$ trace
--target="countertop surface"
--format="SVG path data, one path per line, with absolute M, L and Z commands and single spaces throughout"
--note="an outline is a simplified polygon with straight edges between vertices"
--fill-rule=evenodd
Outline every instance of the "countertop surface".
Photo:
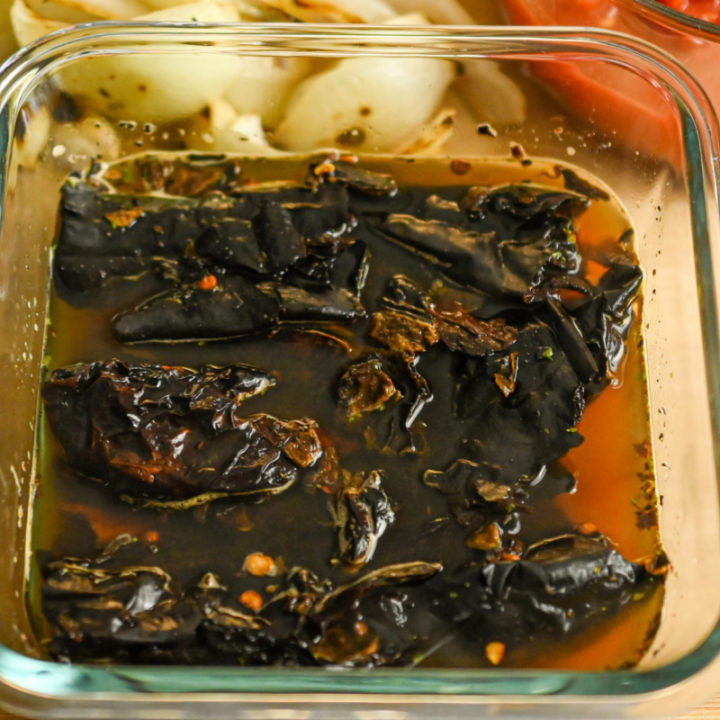
M 720 696 L 718 696 L 709 703 L 693 712 L 683 716 L 683 720 L 714 720 L 720 717 Z
M 720 720 L 720 695 L 719 695 L 704 706 L 679 717 L 675 720 Z M 9 714 L 0 710 L 0 720 L 23 720 L 18 716 Z

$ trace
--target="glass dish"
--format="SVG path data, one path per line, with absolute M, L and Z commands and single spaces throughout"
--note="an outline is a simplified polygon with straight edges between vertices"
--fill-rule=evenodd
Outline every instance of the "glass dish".
M 670 58 L 646 43 L 611 33 L 485 28 L 222 25 L 211 26 L 94 24 L 63 31 L 24 50 L 4 65 L 0 78 L 0 141 L 3 153 L 0 276 L 0 329 L 5 377 L 0 392 L 5 410 L 0 419 L 0 522 L 4 551 L 0 558 L 0 705 L 33 717 L 104 717 L 331 718 L 344 715 L 379 720 L 435 716 L 439 710 L 457 717 L 647 717 L 676 714 L 713 693 L 720 661 L 720 516 L 717 464 L 720 385 L 716 371 L 720 356 L 716 295 L 716 255 L 719 240 L 714 119 L 692 77 Z M 644 335 L 658 488 L 662 499 L 661 534 L 672 563 L 663 622 L 651 649 L 637 669 L 608 672 L 517 670 L 354 670 L 101 666 L 70 665 L 43 660 L 34 644 L 23 593 L 28 567 L 32 498 L 36 492 L 35 423 L 43 356 L 50 249 L 54 236 L 59 186 L 69 170 L 84 167 L 102 141 L 73 113 L 47 112 L 57 102 L 56 80 L 71 70 L 78 76 L 98 57 L 130 57 L 152 63 L 184 56 L 197 63 L 235 55 L 258 57 L 426 57 L 456 60 L 465 68 L 444 102 L 456 111 L 454 133 L 445 150 L 455 158 L 497 157 L 517 166 L 525 158 L 549 157 L 582 168 L 613 188 L 635 225 L 639 258 L 645 270 Z M 536 78 L 538 68 L 566 61 L 585 67 L 611 66 L 641 80 L 668 114 L 668 143 L 658 148 L 632 149 L 633 138 L 601 133 L 593 117 L 568 116 Z M 527 103 L 526 119 L 500 128 L 496 137 L 476 131 L 487 119 L 474 66 L 491 59 L 521 87 Z M 146 117 L 125 117 L 112 121 L 133 149 Z M 166 131 L 142 136 L 144 152 L 163 145 L 178 128 L 171 124 Z M 166 62 L 167 73 L 183 63 Z

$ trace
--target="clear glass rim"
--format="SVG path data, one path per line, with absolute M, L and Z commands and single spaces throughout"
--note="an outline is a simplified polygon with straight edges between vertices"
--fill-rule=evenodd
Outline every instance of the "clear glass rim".
M 637 69 L 664 85 L 683 109 L 689 183 L 694 199 L 693 235 L 696 251 L 705 259 L 698 267 L 698 285 L 701 292 L 706 368 L 720 365 L 720 347 L 709 237 L 718 237 L 718 213 L 708 213 L 705 197 L 717 198 L 716 160 L 718 139 L 717 121 L 706 96 L 690 74 L 668 54 L 646 42 L 614 32 L 574 28 L 418 27 L 241 24 L 203 25 L 179 23 L 89 23 L 61 30 L 19 51 L 0 68 L 0 152 L 5 157 L 17 113 L 28 93 L 42 78 L 76 57 L 94 52 L 148 52 L 148 46 L 167 52 L 195 52 L 242 51 L 253 54 L 301 53 L 333 57 L 374 53 L 452 58 L 483 57 L 499 59 L 546 59 L 566 54 L 600 57 Z M 580 697 L 651 695 L 677 685 L 709 666 L 720 653 L 720 618 L 709 636 L 685 657 L 656 669 L 587 672 L 544 670 L 351 670 L 256 668 L 69 665 L 31 658 L 0 645 L 0 683 L 17 694 L 40 697 L 122 696 L 123 700 L 149 693 L 185 695 L 196 693 L 343 695 L 426 696 L 433 702 L 452 696 L 470 697 L 569 700 Z M 720 378 L 708 373 L 716 470 L 720 465 Z

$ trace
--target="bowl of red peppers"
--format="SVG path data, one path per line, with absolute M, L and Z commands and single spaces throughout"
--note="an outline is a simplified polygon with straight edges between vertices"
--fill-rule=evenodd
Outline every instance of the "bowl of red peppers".
M 678 59 L 708 95 L 710 107 L 720 108 L 720 73 L 716 70 L 720 65 L 720 0 L 500 0 L 509 24 L 525 26 L 587 26 L 624 33 L 652 43 Z M 549 63 L 535 73 L 554 90 L 560 101 L 572 111 L 593 117 L 599 127 L 609 133 L 631 138 L 634 150 L 656 153 L 663 150 L 666 157 L 674 162 L 680 161 L 671 142 L 677 120 L 669 110 L 671 102 L 669 97 L 666 106 L 658 102 L 656 93 L 649 93 L 647 83 L 641 78 L 602 63 L 581 68 L 574 64 Z M 617 113 L 620 104 L 625 112 Z
M 656 0 L 660 3 L 674 10 L 711 23 L 716 23 L 720 22 L 720 2 L 717 0 Z

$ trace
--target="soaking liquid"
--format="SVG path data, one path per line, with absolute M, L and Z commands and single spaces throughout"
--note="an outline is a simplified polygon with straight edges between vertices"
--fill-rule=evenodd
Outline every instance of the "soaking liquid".
M 367 427 L 373 426 L 372 412 L 355 423 L 348 420 L 338 408 L 337 383 L 350 364 L 379 349 L 367 335 L 367 322 L 314 325 L 315 333 L 290 325 L 246 337 L 214 342 L 122 344 L 112 335 L 111 318 L 122 308 L 131 307 L 146 297 L 154 282 L 144 277 L 131 281 L 116 279 L 96 291 L 73 292 L 55 282 L 51 291 L 45 365 L 49 371 L 69 365 L 116 358 L 128 362 L 194 367 L 207 364 L 245 363 L 273 373 L 279 382 L 265 394 L 244 401 L 243 413 L 269 413 L 280 418 L 313 418 L 332 441 L 342 466 L 353 472 L 383 468 L 385 490 L 395 505 L 395 521 L 384 533 L 366 570 L 420 560 L 456 565 L 477 560 L 482 554 L 466 545 L 467 531 L 449 513 L 447 498 L 421 481 L 426 469 L 447 468 L 459 455 L 457 434 L 466 426 L 454 416 L 455 358 L 433 346 L 418 363 L 435 396 L 421 411 L 424 447 L 420 453 L 383 451 Z M 47 645 L 53 631 L 41 613 L 41 567 L 47 558 L 92 557 L 120 534 L 134 537 L 148 564 L 164 568 L 181 587 L 212 571 L 233 597 L 239 597 L 250 587 L 242 565 L 253 552 L 272 557 L 281 570 L 297 566 L 309 568 L 340 586 L 358 576 L 337 560 L 337 534 L 325 494 L 299 481 L 287 491 L 258 501 L 228 498 L 180 511 L 166 511 L 129 504 L 71 469 L 45 417 L 39 439 L 39 484 L 33 511 L 33 573 L 28 598 L 39 640 Z M 531 511 L 522 515 L 520 536 L 525 544 L 566 533 L 605 535 L 619 553 L 632 562 L 651 565 L 662 552 L 658 530 L 641 328 L 641 303 L 638 299 L 625 342 L 625 355 L 610 385 L 590 400 L 576 429 L 585 440 L 560 460 L 577 481 L 574 492 L 533 496 Z M 646 652 L 659 620 L 663 596 L 662 574 L 655 575 L 645 589 L 578 632 L 556 637 L 530 637 L 503 652 L 501 667 L 601 669 L 631 666 Z M 363 167 L 393 175 L 401 189 L 436 188 L 439 195 L 451 188 L 532 183 L 563 189 L 566 181 L 553 162 L 526 161 L 362 159 Z M 575 222 L 578 248 L 585 259 L 582 273 L 593 283 L 603 274 L 602 259 L 613 255 L 630 228 L 627 216 L 614 198 L 592 200 Z M 369 235 L 370 267 L 361 295 L 370 315 L 386 291 L 387 278 L 393 274 L 417 275 L 417 255 L 401 244 Z M 485 667 L 492 663 L 485 643 L 472 642 L 458 631 L 415 659 L 420 667 Z M 277 179 L 301 181 L 307 172 L 307 160 L 242 160 L 242 180 L 252 186 Z M 420 274 L 445 280 L 440 266 Z M 253 588 L 269 597 L 274 580 Z M 422 588 L 412 597 L 422 603 Z M 118 180 L 119 191 L 129 190 Z

